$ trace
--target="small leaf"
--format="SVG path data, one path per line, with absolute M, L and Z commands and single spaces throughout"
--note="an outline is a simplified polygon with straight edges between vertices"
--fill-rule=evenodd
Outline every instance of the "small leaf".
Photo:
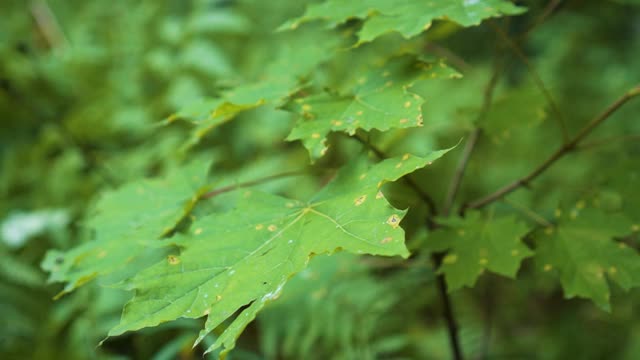
M 460 75 L 442 63 L 428 63 L 417 60 L 411 55 L 392 59 L 382 66 L 371 67 L 360 73 L 356 72 L 352 79 L 346 80 L 348 90 L 342 94 L 322 94 L 299 99 L 292 103 L 289 109 L 302 115 L 286 140 L 302 140 L 303 144 L 309 151 L 312 162 L 323 156 L 327 150 L 326 137 L 331 131 L 340 131 L 353 135 L 357 129 L 370 130 L 374 128 L 383 131 L 393 128 L 403 128 L 421 126 L 423 122 L 421 105 L 425 102 L 421 97 L 408 91 L 411 86 L 420 79 L 440 77 L 455 77 Z
M 541 271 L 553 273 L 558 276 L 564 290 L 566 298 L 580 297 L 590 299 L 604 310 L 610 311 L 610 292 L 607 279 L 616 283 L 624 290 L 640 286 L 640 257 L 637 252 L 623 243 L 614 241 L 613 238 L 630 234 L 633 230 L 633 224 L 620 214 L 608 214 L 596 209 L 581 209 L 576 207 L 562 217 L 557 226 L 540 232 L 537 240 L 536 261 Z
M 464 218 L 454 218 L 438 220 L 445 228 L 434 232 L 427 239 L 427 247 L 434 251 L 443 251 L 448 250 L 438 271 L 446 276 L 449 292 L 465 286 L 472 287 L 482 273 L 486 270 L 511 278 L 515 277 L 523 259 L 529 257 L 534 253 L 520 240 L 528 231 L 527 226 L 511 217 L 496 217 L 482 218 L 480 212 L 471 212 Z

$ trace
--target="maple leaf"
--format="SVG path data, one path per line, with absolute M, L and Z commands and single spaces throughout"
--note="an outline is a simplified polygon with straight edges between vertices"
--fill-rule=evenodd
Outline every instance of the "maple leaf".
M 360 43 L 369 42 L 388 32 L 397 32 L 408 38 L 418 35 L 429 28 L 434 20 L 439 19 L 452 21 L 462 26 L 467 27 L 480 24 L 482 20 L 493 17 L 521 14 L 525 9 L 505 0 L 449 0 L 427 1 L 397 0 L 361 0 L 351 1 L 346 4 L 342 1 L 336 0 L 329 0 L 323 3 L 309 5 L 301 17 L 289 20 L 278 29 L 297 29 L 303 23 L 315 20 L 323 20 L 333 27 L 355 18 L 362 19 L 364 24 L 358 33 Z
M 277 298 L 290 277 L 305 268 L 311 256 L 341 250 L 357 254 L 364 254 L 407 257 L 409 253 L 404 243 L 404 232 L 399 225 L 406 211 L 395 209 L 385 199 L 379 188 L 386 182 L 395 180 L 429 164 L 449 150 L 441 150 L 424 157 L 408 155 L 385 160 L 373 166 L 362 159 L 343 168 L 332 182 L 308 201 L 299 201 L 257 191 L 239 190 L 240 199 L 235 209 L 223 214 L 214 214 L 200 218 L 192 225 L 189 233 L 175 236 L 171 242 L 184 250 L 170 255 L 164 260 L 140 272 L 123 286 L 136 291 L 135 297 L 125 306 L 121 323 L 109 332 L 111 336 L 183 317 L 194 318 L 207 316 L 205 327 L 201 332 L 197 342 L 241 308 L 245 307 L 207 351 L 223 347 L 223 356 L 234 347 L 236 338 L 267 302 Z
M 313 162 L 325 154 L 327 150 L 326 137 L 331 131 L 339 131 L 353 135 L 357 129 L 369 130 L 376 129 L 383 131 L 393 128 L 404 128 L 422 126 L 423 122 L 421 105 L 425 102 L 419 95 L 411 93 L 409 89 L 415 82 L 424 79 L 440 77 L 459 77 L 460 75 L 443 63 L 428 63 L 411 56 L 394 57 L 382 66 L 370 66 L 363 71 L 354 73 L 351 78 L 344 81 L 346 90 L 338 94 L 321 94 L 298 99 L 287 108 L 302 115 L 286 140 L 300 140 L 308 150 Z
M 141 269 L 165 256 L 168 249 L 162 248 L 158 239 L 167 234 L 188 214 L 208 188 L 205 184 L 211 161 L 203 159 L 196 159 L 172 171 L 165 179 L 147 179 L 133 182 L 113 191 L 106 192 L 101 196 L 85 226 L 95 232 L 94 239 L 67 252 L 49 251 L 43 262 L 43 268 L 51 273 L 49 281 L 68 283 L 58 297 L 73 290 L 99 276 L 104 276 L 118 272 L 131 273 L 131 265 Z
M 610 292 L 607 279 L 618 284 L 624 291 L 640 285 L 640 257 L 637 252 L 622 242 L 616 242 L 612 238 L 627 235 L 635 229 L 632 223 L 625 217 L 619 214 L 607 214 L 600 210 L 591 208 L 584 209 L 579 206 L 562 215 L 556 227 L 546 229 L 538 234 L 536 254 L 536 262 L 540 270 L 559 276 L 566 298 L 581 297 L 590 299 L 603 310 L 610 311 Z
M 445 274 L 449 292 L 465 286 L 473 286 L 481 274 L 486 270 L 514 279 L 523 259 L 529 257 L 534 253 L 522 242 L 522 238 L 528 231 L 528 227 L 511 216 L 483 218 L 479 212 L 471 212 L 464 218 L 457 217 L 437 220 L 447 228 L 434 231 L 427 239 L 427 247 L 433 251 L 448 251 L 442 262 L 438 272 Z

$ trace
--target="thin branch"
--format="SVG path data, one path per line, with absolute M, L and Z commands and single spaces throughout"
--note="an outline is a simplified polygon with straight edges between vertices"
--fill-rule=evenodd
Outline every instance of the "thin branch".
M 220 194 L 228 192 L 241 188 L 254 186 L 287 177 L 295 176 L 299 176 L 305 173 L 304 171 L 290 171 L 277 174 L 271 175 L 258 179 L 239 183 L 218 188 L 214 190 L 208 192 L 201 196 L 200 195 L 200 199 L 208 199 L 216 196 Z
M 38 0 L 32 2 L 30 6 L 30 10 L 38 30 L 45 40 L 51 49 L 55 49 L 59 48 L 68 47 L 69 42 L 62 29 L 53 12 L 45 0 Z
M 434 201 L 429 194 L 423 191 L 413 179 L 408 176 L 405 176 L 402 178 L 406 185 L 413 190 L 428 207 L 431 215 L 434 216 L 437 214 L 437 208 Z M 358 134 L 352 137 L 364 145 L 368 148 L 380 159 L 384 159 L 388 158 L 384 152 Z
M 631 99 L 640 95 L 640 85 L 637 86 L 628 91 L 613 103 L 604 111 L 592 120 L 580 130 L 576 136 L 568 142 L 564 144 L 558 149 L 546 160 L 529 174 L 503 187 L 491 194 L 471 202 L 464 206 L 462 210 L 480 208 L 500 199 L 504 196 L 523 186 L 527 185 L 546 170 L 558 160 L 569 153 L 576 150 L 578 144 L 592 131 Z
M 440 296 L 443 308 L 443 314 L 447 323 L 448 332 L 454 359 L 457 360 L 464 360 L 458 335 L 458 326 L 453 311 L 452 303 L 446 288 L 446 281 L 443 275 L 439 274 L 436 278 L 438 288 L 438 292 Z
M 483 103 L 475 122 L 476 127 L 472 132 L 465 146 L 465 148 L 449 187 L 445 200 L 443 208 L 443 215 L 448 216 L 452 207 L 459 189 L 472 153 L 476 145 L 482 131 L 479 126 L 486 116 L 491 106 L 493 100 L 493 96 L 499 77 L 501 68 L 499 59 L 496 57 L 493 73 L 485 89 L 483 99 Z
M 488 22 L 505 43 L 512 51 L 523 63 L 527 68 L 536 85 L 544 95 L 552 111 L 561 131 L 564 143 L 567 143 L 569 139 L 568 131 L 564 117 L 552 96 L 534 67 L 523 52 L 520 49 L 516 43 L 497 25 L 491 21 Z

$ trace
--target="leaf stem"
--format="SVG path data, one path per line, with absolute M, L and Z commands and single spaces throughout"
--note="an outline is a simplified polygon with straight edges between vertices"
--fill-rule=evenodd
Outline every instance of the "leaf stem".
M 640 95 L 640 83 L 627 92 L 613 103 L 600 114 L 593 119 L 582 128 L 575 137 L 565 143 L 540 165 L 527 175 L 522 177 L 486 196 L 471 202 L 463 206 L 463 210 L 480 208 L 500 199 L 519 188 L 527 185 L 541 174 L 562 157 L 575 150 L 580 142 L 592 131 L 631 99 Z

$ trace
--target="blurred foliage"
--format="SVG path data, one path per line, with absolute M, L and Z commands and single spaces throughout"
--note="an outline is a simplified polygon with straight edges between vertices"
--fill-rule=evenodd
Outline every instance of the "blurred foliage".
M 0 359 L 198 359 L 234 323 L 228 319 L 192 349 L 204 320 L 182 319 L 104 340 L 117 324 L 131 292 L 122 289 L 137 272 L 184 245 L 170 239 L 168 249 L 153 243 L 153 236 L 185 235 L 195 218 L 227 213 L 241 203 L 243 189 L 192 200 L 212 189 L 252 188 L 293 199 L 308 199 L 331 180 L 335 171 L 356 158 L 367 158 L 367 142 L 388 156 L 422 155 L 463 142 L 438 161 L 407 176 L 441 208 L 466 141 L 475 128 L 482 129 L 451 213 L 533 170 L 562 144 L 562 124 L 571 136 L 640 80 L 640 8 L 637 0 L 514 1 L 519 7 L 495 0 L 510 16 L 484 21 L 480 26 L 464 27 L 501 13 L 488 12 L 477 18 L 442 19 L 440 13 L 420 15 L 407 0 L 396 8 L 383 1 L 362 0 L 352 7 L 333 1 L 181 0 L 157 1 L 3 0 L 0 7 L 0 211 Z M 465 358 L 564 359 L 637 359 L 640 355 L 640 324 L 638 283 L 640 214 L 640 101 L 630 101 L 568 154 L 528 185 L 466 217 L 437 218 L 417 193 L 402 180 L 381 188 L 393 207 L 410 210 L 401 221 L 412 256 L 407 260 L 340 253 L 316 256 L 284 286 L 280 299 L 267 304 L 243 333 L 229 359 L 444 359 L 452 357 L 435 276 L 442 272 L 457 290 L 450 292 Z M 398 83 L 386 86 L 384 66 L 393 58 L 439 67 L 417 75 L 403 68 L 392 76 Z M 461 231 L 496 249 L 517 239 L 517 260 L 508 252 L 485 262 L 477 241 L 465 247 Z M 141 255 L 134 261 L 102 262 L 97 240 L 117 238 L 122 257 Z M 387 108 L 370 108 L 373 117 L 356 124 L 358 95 Z M 48 282 L 41 264 L 55 274 L 62 267 L 72 274 L 49 279 L 70 282 L 65 290 L 77 289 L 54 301 L 62 286 Z M 430 28 L 403 28 L 403 15 L 431 23 Z M 445 251 L 442 268 L 433 270 L 429 251 Z M 159 195 L 145 198 L 136 192 L 135 184 L 143 183 Z M 435 232 L 425 229 L 425 217 L 448 226 Z M 198 180 L 184 167 L 195 163 Z M 79 263 L 90 266 L 86 272 L 75 272 Z M 486 91 L 492 81 L 496 85 L 491 97 Z M 154 206 L 171 211 L 154 214 Z M 107 203 L 110 213 L 99 215 Z

